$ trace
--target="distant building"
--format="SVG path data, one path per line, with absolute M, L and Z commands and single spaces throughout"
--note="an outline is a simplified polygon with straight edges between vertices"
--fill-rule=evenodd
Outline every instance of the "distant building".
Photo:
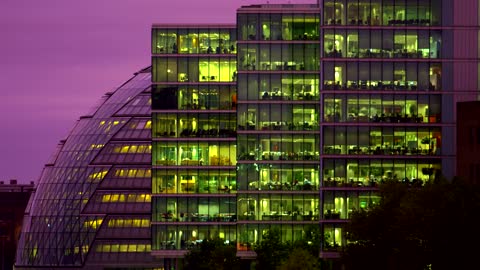
M 2 270 L 13 269 L 13 267 L 15 256 L 15 252 L 20 234 L 25 210 L 29 201 L 30 196 L 34 191 L 34 183 L 26 184 L 18 184 L 16 180 L 11 180 L 8 182 L 0 181 L 0 269 Z
M 456 146 L 457 158 L 457 175 L 461 178 L 476 184 L 480 184 L 480 101 L 472 101 L 470 102 L 461 102 L 457 103 L 457 142 Z

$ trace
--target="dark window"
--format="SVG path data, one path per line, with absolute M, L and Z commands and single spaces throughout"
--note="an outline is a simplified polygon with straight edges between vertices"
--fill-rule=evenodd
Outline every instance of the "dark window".
M 178 88 L 176 87 L 165 87 L 159 88 L 155 87 L 153 92 L 152 95 L 152 108 L 155 109 L 165 110 L 166 109 L 177 109 L 177 94 Z

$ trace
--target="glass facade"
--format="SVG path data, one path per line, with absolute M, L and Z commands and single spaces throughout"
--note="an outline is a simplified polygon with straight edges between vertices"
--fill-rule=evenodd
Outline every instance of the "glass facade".
M 237 185 L 236 177 L 237 151 L 236 139 L 237 133 L 237 93 L 236 89 L 237 73 L 237 47 L 235 26 L 177 27 L 153 26 L 152 67 L 152 125 L 152 252 L 153 256 L 169 264 L 172 259 L 183 256 L 187 249 L 193 248 L 204 239 L 219 238 L 227 242 L 236 242 L 237 203 L 236 199 Z
M 376 0 L 369 1 L 345 0 L 325 0 L 323 4 L 323 25 L 322 30 L 323 56 L 320 69 L 322 74 L 321 91 L 322 120 L 320 125 L 322 146 L 321 165 L 322 230 L 324 238 L 321 249 L 321 256 L 327 258 L 340 249 L 346 243 L 342 231 L 342 225 L 353 210 L 367 208 L 380 201 L 375 192 L 377 185 L 385 181 L 400 181 L 412 186 L 418 186 L 434 179 L 442 170 L 442 159 L 451 153 L 442 150 L 442 145 L 453 143 L 442 134 L 446 123 L 442 119 L 443 91 L 448 91 L 444 85 L 445 77 L 443 58 L 443 31 L 437 26 L 441 25 L 442 1 L 404 1 Z
M 320 60 L 321 54 L 319 9 L 314 6 L 299 6 L 277 13 L 267 9 L 251 12 L 248 8 L 240 9 L 237 14 L 239 34 L 238 47 L 238 98 L 237 119 L 238 123 L 237 136 L 238 161 L 237 220 L 238 252 L 248 254 L 254 245 L 260 241 L 265 231 L 274 228 L 280 229 L 284 241 L 293 241 L 302 237 L 311 226 L 319 227 L 321 207 L 319 196 L 320 184 L 319 172 L 321 135 L 320 130 Z
M 237 25 L 152 25 L 152 67 L 140 72 L 114 92 L 106 94 L 92 112 L 79 120 L 69 137 L 61 143 L 43 171 L 38 188 L 27 214 L 17 254 L 17 268 L 74 267 L 130 268 L 182 269 L 182 257 L 204 239 L 217 238 L 236 245 L 239 257 L 252 258 L 254 245 L 262 241 L 264 233 L 272 229 L 280 230 L 282 241 L 294 241 L 313 231 L 321 231 L 320 256 L 326 260 L 338 258 L 340 249 L 346 244 L 344 228 L 353 211 L 370 208 L 379 203 L 378 184 L 387 181 L 398 181 L 415 188 L 442 175 L 449 179 L 455 175 L 455 129 L 456 101 L 477 100 L 479 87 L 478 10 L 465 8 L 469 4 L 478 7 L 478 0 L 453 1 L 407 0 L 326 0 L 317 5 L 300 4 L 243 6 L 237 10 Z
M 150 267 L 154 265 L 150 255 L 151 185 L 151 120 L 150 67 L 136 73 L 134 77 L 112 93 L 108 93 L 102 100 L 102 104 L 88 115 L 81 117 L 65 141 L 61 142 L 54 158 L 50 159 L 40 178 L 37 189 L 23 222 L 23 226 L 16 257 L 16 268 L 40 269 L 45 268 L 80 268 L 93 269 L 99 264 L 109 268 L 126 261 L 133 267 Z
M 366 26 L 392 26 L 396 27 L 413 26 L 436 26 L 441 25 L 442 5 L 442 1 L 418 0 L 372 0 L 368 1 L 358 0 L 324 0 L 323 4 L 324 18 L 323 25 Z

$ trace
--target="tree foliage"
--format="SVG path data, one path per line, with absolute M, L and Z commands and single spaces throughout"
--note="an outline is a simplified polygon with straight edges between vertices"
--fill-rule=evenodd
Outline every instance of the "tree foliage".
M 318 256 L 313 256 L 306 248 L 297 247 L 292 250 L 289 255 L 278 269 L 283 270 L 312 270 L 319 269 L 319 261 Z
M 256 269 L 269 270 L 276 270 L 282 263 L 284 259 L 288 257 L 290 247 L 288 243 L 282 242 L 280 233 L 277 229 L 273 229 L 267 231 L 263 236 L 263 240 L 259 244 L 255 246 L 255 251 L 257 255 L 257 260 Z
M 236 247 L 233 245 L 226 245 L 220 238 L 215 240 L 205 240 L 200 243 L 198 247 L 189 251 L 186 255 L 184 260 L 185 264 L 184 270 L 208 270 L 212 269 L 223 270 L 240 270 L 240 259 L 236 255 Z
M 321 234 L 318 226 L 312 225 L 305 228 L 303 237 L 293 242 L 282 242 L 280 231 L 273 229 L 269 230 L 264 234 L 261 242 L 254 248 L 257 255 L 256 264 L 256 269 L 267 270 L 275 270 L 279 269 L 284 270 L 307 269 L 319 269 L 319 259 L 318 261 Z
M 404 184 L 393 182 L 384 184 L 380 187 L 381 203 L 368 211 L 358 211 L 354 213 L 350 222 L 346 228 L 347 239 L 350 243 L 345 248 L 342 259 L 348 270 L 363 269 L 390 269 L 394 270 L 407 269 L 418 270 L 429 269 L 464 269 L 474 263 L 477 248 L 472 248 L 472 244 L 476 245 L 480 239 L 480 220 L 477 216 L 480 211 L 480 188 L 455 179 L 451 184 L 444 180 L 430 183 L 422 187 L 409 187 Z

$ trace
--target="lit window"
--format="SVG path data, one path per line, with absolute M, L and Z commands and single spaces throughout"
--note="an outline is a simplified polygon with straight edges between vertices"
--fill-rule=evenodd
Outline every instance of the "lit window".
M 142 219 L 141 222 L 142 220 L 141 225 L 141 227 L 150 227 L 150 220 L 146 219 Z
M 106 194 L 102 196 L 102 202 L 110 202 L 111 198 L 111 195 L 110 194 Z
M 137 152 L 137 148 L 140 149 L 141 149 L 142 146 L 132 145 L 129 150 L 128 153 L 135 153 Z
M 93 149 L 98 149 L 104 147 L 104 144 L 91 144 L 90 148 Z
M 138 244 L 137 248 L 137 252 L 146 252 L 146 245 L 144 244 Z
M 152 121 L 150 120 L 149 120 L 146 122 L 145 129 L 151 129 L 151 125 Z
M 143 169 L 139 169 L 137 175 L 136 173 L 136 177 L 141 178 L 143 178 L 145 173 L 145 170 Z M 137 171 L 136 169 L 135 171 Z
M 131 178 L 135 177 L 137 170 L 135 169 L 130 169 L 128 172 L 128 177 L 130 178 L 131 176 Z
M 141 145 L 139 146 L 138 147 L 138 153 L 144 153 L 146 148 L 146 146 L 145 145 Z
M 118 244 L 112 244 L 111 247 L 111 252 L 119 252 L 120 248 L 120 245 Z
M 133 244 L 129 244 L 128 247 L 128 251 L 126 252 L 137 252 L 137 245 Z
M 121 149 L 120 153 L 128 153 L 129 149 L 129 148 L 128 144 L 127 146 L 123 146 Z
M 102 171 L 90 174 L 89 176 L 89 180 L 93 182 L 98 182 L 103 179 L 108 172 L 108 170 L 103 170 L 105 171 Z
M 141 220 L 139 219 L 133 219 L 132 222 L 132 227 L 141 227 Z
M 115 172 L 115 176 L 118 177 L 123 177 L 125 174 L 125 170 L 121 169 L 117 169 Z
M 151 202 L 151 195 L 149 194 L 140 194 L 139 197 L 138 202 Z
M 103 220 L 104 219 L 94 219 L 96 220 L 92 220 L 86 221 L 84 222 L 84 226 L 87 227 L 91 228 L 96 229 L 102 224 Z
M 134 194 L 128 194 L 127 202 L 135 202 L 137 198 L 138 197 Z

